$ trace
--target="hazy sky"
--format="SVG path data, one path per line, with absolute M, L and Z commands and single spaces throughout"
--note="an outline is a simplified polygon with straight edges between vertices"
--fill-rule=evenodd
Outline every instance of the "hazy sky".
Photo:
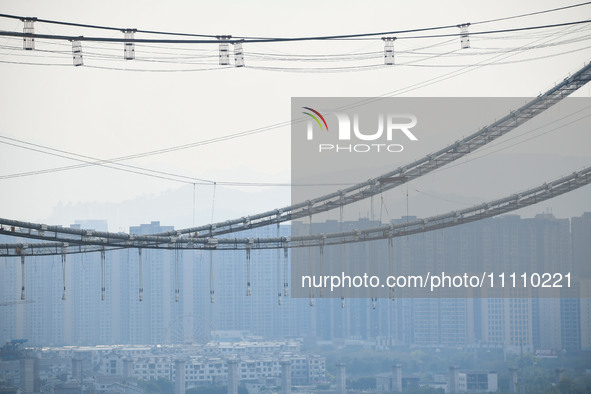
M 536 96 L 590 60 L 590 24 L 558 29 L 501 34 L 493 37 L 471 37 L 472 48 L 459 52 L 459 38 L 395 41 L 399 65 L 368 70 L 332 73 L 267 70 L 258 67 L 301 68 L 382 64 L 382 54 L 360 62 L 345 59 L 352 53 L 382 52 L 384 43 L 379 39 L 341 42 L 256 44 L 244 45 L 246 68 L 220 68 L 204 71 L 178 71 L 208 67 L 179 63 L 178 56 L 217 54 L 217 45 L 176 46 L 165 44 L 136 47 L 137 61 L 123 61 L 123 44 L 82 43 L 85 67 L 71 67 L 70 43 L 36 40 L 37 51 L 24 53 L 20 39 L 0 37 L 0 135 L 91 157 L 106 159 L 202 141 L 277 124 L 284 125 L 245 137 L 124 162 L 131 165 L 218 182 L 290 182 L 290 97 L 369 97 L 400 94 L 411 97 L 448 96 Z M 410 2 L 384 1 L 234 1 L 212 2 L 180 1 L 103 1 L 96 3 L 69 1 L 29 1 L 3 0 L 0 7 L 2 13 L 90 24 L 187 33 L 293 37 L 387 31 L 474 22 L 573 4 L 562 1 L 420 1 Z M 193 185 L 138 175 L 95 166 L 65 171 L 0 180 L 0 217 L 67 225 L 77 219 L 105 219 L 115 232 L 153 219 L 178 227 L 192 225 L 194 208 L 197 225 L 211 220 L 213 186 L 197 185 L 193 206 Z M 439 184 L 434 176 L 410 187 L 419 216 L 455 208 L 440 198 L 451 197 L 458 204 L 495 198 L 559 176 L 591 164 L 589 130 L 564 135 L 554 132 L 484 158 L 479 166 L 468 165 L 447 172 L 447 180 Z M 290 204 L 289 187 L 217 187 L 214 219 L 220 220 Z M 70 165 L 77 162 L 0 143 L 0 176 Z M 555 13 L 471 27 L 475 30 L 511 28 L 589 19 L 591 7 L 582 7 Z M 530 214 L 549 208 L 562 215 L 577 215 L 591 208 L 588 190 L 565 199 L 531 209 Z M 56 34 L 121 37 L 118 31 L 98 31 L 38 23 L 34 26 L 38 34 Z M 271 53 L 288 58 L 296 54 L 345 54 L 341 63 L 274 61 L 257 57 Z M 441 135 L 423 140 L 420 150 L 406 152 L 396 159 L 403 164 L 455 140 Z M 21 21 L 0 18 L 0 30 L 22 31 Z M 403 89 L 445 75 L 445 79 L 413 90 Z M 24 65 L 1 62 L 55 63 L 67 66 Z M 477 62 L 500 63 L 476 68 L 443 66 L 466 66 Z M 166 63 L 141 61 L 168 56 L 175 62 Z M 441 199 L 430 200 L 415 190 L 425 190 Z M 591 97 L 591 87 L 585 86 L 576 95 Z M 510 49 L 537 45 L 543 48 L 505 52 Z M 113 59 L 92 58 L 92 54 L 109 54 Z M 143 70 L 131 71 L 94 68 L 90 66 Z M 505 182 L 499 171 L 509 174 L 510 182 Z

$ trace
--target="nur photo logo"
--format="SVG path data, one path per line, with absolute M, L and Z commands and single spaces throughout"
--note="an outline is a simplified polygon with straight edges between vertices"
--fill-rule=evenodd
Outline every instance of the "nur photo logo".
M 330 118 L 336 121 L 338 132 L 329 134 L 328 141 L 326 133 L 318 144 L 318 152 L 332 152 L 336 153 L 345 152 L 352 153 L 385 152 L 396 153 L 404 151 L 404 146 L 399 143 L 393 143 L 395 138 L 404 137 L 411 141 L 418 141 L 417 137 L 410 130 L 417 125 L 418 120 L 414 114 L 406 113 L 389 113 L 365 114 L 361 117 L 359 113 L 335 112 L 329 112 Z M 318 129 L 322 132 L 329 132 L 329 125 L 325 116 L 319 111 L 306 106 L 302 113 L 309 117 L 306 126 L 306 137 L 308 141 L 315 141 L 314 129 Z

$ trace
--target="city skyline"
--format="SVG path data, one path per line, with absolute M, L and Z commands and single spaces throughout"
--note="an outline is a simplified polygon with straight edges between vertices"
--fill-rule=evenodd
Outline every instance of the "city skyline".
M 247 331 L 265 338 L 281 339 L 307 335 L 326 340 L 359 338 L 384 345 L 458 346 L 473 345 L 516 348 L 520 343 L 532 351 L 536 348 L 566 348 L 574 350 L 591 348 L 591 327 L 587 327 L 588 301 L 574 288 L 561 299 L 525 298 L 516 306 L 511 298 L 425 299 L 377 298 L 374 310 L 370 298 L 346 298 L 343 309 L 340 298 L 322 299 L 317 294 L 316 305 L 310 308 L 308 298 L 282 297 L 279 305 L 278 293 L 284 292 L 285 270 L 282 252 L 278 265 L 276 251 L 252 251 L 250 272 L 251 296 L 247 296 L 248 267 L 244 251 L 180 252 L 178 258 L 179 270 L 179 298 L 176 302 L 174 251 L 143 251 L 142 283 L 138 275 L 138 253 L 125 250 L 106 253 L 106 299 L 101 301 L 99 254 L 71 256 L 66 265 L 66 300 L 62 299 L 63 272 L 55 257 L 36 257 L 27 260 L 26 298 L 35 303 L 10 304 L 19 294 L 19 265 L 18 259 L 5 259 L 2 265 L 3 327 L 1 332 L 3 341 L 24 337 L 38 345 L 93 344 L 146 344 L 196 342 L 207 341 L 215 329 Z M 418 266 L 422 264 L 444 266 L 446 260 L 471 261 L 483 259 L 482 264 L 493 267 L 509 254 L 514 254 L 517 263 L 533 252 L 541 267 L 552 270 L 544 261 L 552 261 L 555 267 L 570 266 L 571 259 L 585 259 L 586 243 L 574 242 L 590 232 L 591 214 L 569 219 L 558 219 L 546 213 L 531 219 L 508 215 L 458 227 L 394 239 L 395 264 Z M 129 229 L 135 234 L 171 231 L 173 227 L 161 226 L 158 221 Z M 525 241 L 532 230 L 541 239 L 555 239 L 542 250 Z M 276 229 L 261 228 L 247 231 L 244 236 L 255 238 L 276 236 Z M 522 310 L 524 327 L 510 328 L 508 316 L 516 316 L 513 307 Z M 73 227 L 88 225 L 104 229 L 107 223 L 78 221 Z M 376 256 L 386 256 L 386 244 L 376 244 Z M 372 225 L 365 219 L 360 222 L 346 222 L 344 227 Z M 290 225 L 281 225 L 281 235 L 290 236 Z M 339 225 L 330 220 L 324 224 L 324 231 Z M 213 282 L 210 281 L 210 253 L 213 259 Z M 215 302 L 211 303 L 209 292 L 214 289 Z M 140 282 L 143 288 L 143 299 L 139 301 Z M 520 252 L 510 252 L 517 244 Z M 575 264 L 579 269 L 587 266 Z

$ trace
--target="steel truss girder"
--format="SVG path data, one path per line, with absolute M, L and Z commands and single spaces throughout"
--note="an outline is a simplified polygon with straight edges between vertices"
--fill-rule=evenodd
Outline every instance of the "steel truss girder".
M 403 184 L 435 170 L 468 154 L 504 135 L 551 107 L 591 80 L 591 62 L 551 89 L 535 98 L 518 109 L 511 112 L 502 118 L 472 134 L 438 151 L 390 172 L 338 191 L 305 202 L 242 218 L 168 232 L 154 234 L 162 236 L 177 237 L 188 234 L 193 238 L 205 239 L 302 218 L 324 212 L 374 196 Z M 58 234 L 67 234 L 72 236 L 71 242 L 83 243 L 86 237 L 97 237 L 120 242 L 134 242 L 136 236 L 124 233 L 112 233 L 75 229 L 16 221 L 7 219 L 0 219 L 0 225 L 13 226 L 30 229 L 30 238 L 47 239 L 37 237 L 35 233 L 48 232 L 55 234 L 55 240 L 58 241 Z
M 67 253 L 78 253 L 99 252 L 104 248 L 110 250 L 129 248 L 156 249 L 211 250 L 283 249 L 287 248 L 327 246 L 392 238 L 426 232 L 472 222 L 507 213 L 569 192 L 591 183 L 591 166 L 572 174 L 528 190 L 486 203 L 468 208 L 405 223 L 384 225 L 365 229 L 342 232 L 291 237 L 257 238 L 206 238 L 159 236 L 154 235 L 138 236 L 122 241 L 89 236 L 85 239 L 57 238 L 58 242 L 21 244 L 0 244 L 0 257 L 53 255 Z M 6 229 L 2 227 L 0 234 L 30 238 L 29 229 Z M 36 234 L 36 238 L 44 240 L 53 240 L 54 236 L 43 236 Z

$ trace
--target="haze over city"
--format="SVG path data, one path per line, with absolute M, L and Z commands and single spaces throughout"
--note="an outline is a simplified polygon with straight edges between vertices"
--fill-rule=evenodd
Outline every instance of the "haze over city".
M 456 393 L 460 392 L 545 393 L 591 392 L 591 217 L 590 54 L 591 4 L 552 0 L 480 2 L 423 0 L 403 5 L 389 1 L 208 2 L 103 1 L 99 6 L 64 0 L 50 2 L 5 0 L 0 7 L 0 390 L 9 393 Z M 366 275 L 379 281 L 358 291 L 330 288 L 331 278 Z M 513 292 L 452 284 L 463 275 L 468 278 L 504 279 Z M 392 116 L 409 120 L 413 135 L 375 132 L 375 118 L 392 132 Z M 390 277 L 415 280 L 420 274 L 431 294 L 419 298 Z M 399 151 L 362 153 L 346 146 L 370 147 L 373 142 L 398 145 Z M 442 278 L 450 274 L 449 289 L 433 288 L 433 277 Z M 342 152 L 320 150 L 340 144 Z

